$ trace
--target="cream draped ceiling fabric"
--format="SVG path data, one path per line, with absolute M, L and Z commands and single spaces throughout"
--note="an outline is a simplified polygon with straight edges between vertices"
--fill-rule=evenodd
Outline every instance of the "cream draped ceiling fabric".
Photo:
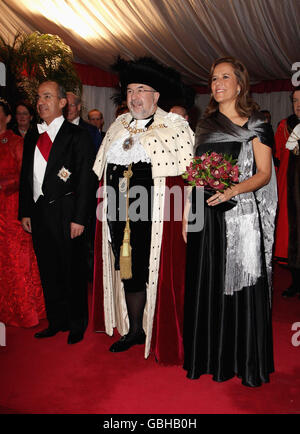
M 53 0 L 0 0 L 1 9 L 0 20 L 1 35 L 11 41 L 18 30 L 29 32 L 37 30 L 43 33 L 58 34 L 72 49 L 76 60 L 108 70 L 118 54 L 128 59 L 144 55 L 151 55 L 165 64 L 174 67 L 182 73 L 187 83 L 196 84 L 206 84 L 209 70 L 214 59 L 226 55 L 233 55 L 245 63 L 249 71 L 252 82 L 269 79 L 285 79 L 291 77 L 291 67 L 293 63 L 300 62 L 300 0 L 93 0 L 71 1 Z

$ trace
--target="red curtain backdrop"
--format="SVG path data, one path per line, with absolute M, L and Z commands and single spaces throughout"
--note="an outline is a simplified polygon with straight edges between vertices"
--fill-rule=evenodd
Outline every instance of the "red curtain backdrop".
M 97 67 L 79 63 L 74 63 L 75 67 L 83 85 L 95 86 L 100 87 L 114 87 L 118 86 L 118 79 L 117 75 L 105 71 Z
M 118 77 L 114 74 L 103 70 L 97 67 L 79 63 L 74 63 L 75 66 L 83 85 L 95 86 L 100 87 L 118 87 Z M 259 83 L 255 84 L 251 86 L 251 93 L 266 93 L 287 91 L 291 91 L 293 87 L 290 79 L 283 79 L 281 80 L 265 80 Z M 195 89 L 197 94 L 207 94 L 210 92 L 206 86 L 196 86 Z

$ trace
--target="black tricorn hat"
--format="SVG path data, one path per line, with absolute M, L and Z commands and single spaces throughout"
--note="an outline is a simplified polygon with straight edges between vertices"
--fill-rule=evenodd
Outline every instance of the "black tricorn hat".
M 148 57 L 143 57 L 130 61 L 126 61 L 119 56 L 116 62 L 112 66 L 112 70 L 118 73 L 121 91 L 121 99 L 125 100 L 127 86 L 132 83 L 139 83 L 147 85 L 151 87 L 160 93 L 159 105 L 163 108 L 168 109 L 175 105 L 180 105 L 186 107 L 187 109 L 193 106 L 195 93 L 193 89 L 186 86 L 182 81 L 180 73 L 173 68 L 165 66 L 158 62 L 154 58 Z

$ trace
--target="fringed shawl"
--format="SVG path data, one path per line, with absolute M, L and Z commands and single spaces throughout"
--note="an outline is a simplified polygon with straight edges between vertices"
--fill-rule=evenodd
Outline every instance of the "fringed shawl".
M 229 296 L 245 287 L 254 285 L 259 277 L 267 272 L 269 288 L 271 294 L 272 282 L 271 276 L 272 270 L 271 263 L 277 201 L 276 179 L 273 162 L 272 163 L 272 175 L 268 184 L 254 192 L 244 193 L 234 197 L 238 204 L 229 211 L 225 212 L 226 234 L 227 247 L 226 252 L 226 262 L 224 292 Z M 238 159 L 239 172 L 239 182 L 250 178 L 255 173 L 256 168 L 252 145 L 252 141 L 256 136 L 261 143 L 272 146 L 274 139 L 272 129 L 261 113 L 255 112 L 249 119 L 246 125 L 241 127 L 233 123 L 225 116 L 218 111 L 209 118 L 202 120 L 198 125 L 196 133 L 196 146 L 203 144 L 233 142 L 241 142 L 241 147 Z

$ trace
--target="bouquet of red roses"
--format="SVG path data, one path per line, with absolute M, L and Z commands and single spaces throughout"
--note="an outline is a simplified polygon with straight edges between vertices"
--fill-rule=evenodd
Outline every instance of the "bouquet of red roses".
M 222 192 L 227 188 L 230 187 L 239 181 L 239 170 L 237 164 L 236 165 L 237 160 L 233 159 L 231 155 L 225 154 L 221 154 L 214 152 L 207 152 L 198 157 L 194 157 L 189 166 L 187 166 L 186 171 L 182 176 L 190 185 L 195 186 L 204 187 L 205 189 L 216 190 Z

